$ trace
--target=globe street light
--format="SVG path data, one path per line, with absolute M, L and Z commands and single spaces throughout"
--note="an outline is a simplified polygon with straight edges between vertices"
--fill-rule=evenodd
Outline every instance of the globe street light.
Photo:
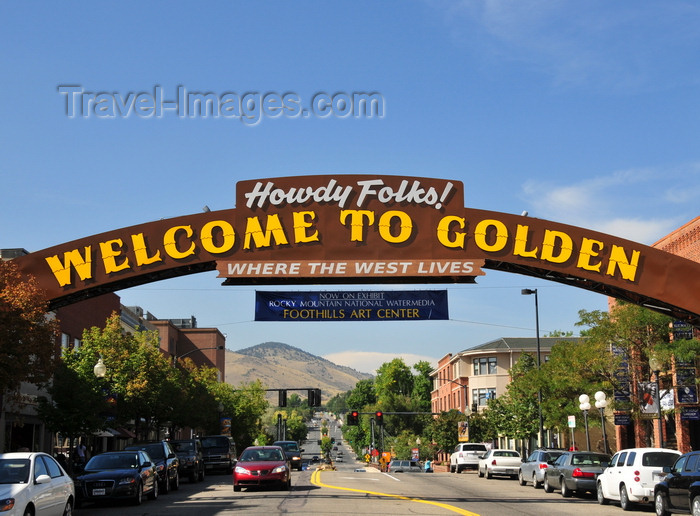
M 94 375 L 98 378 L 104 378 L 106 374 L 107 369 L 104 363 L 102 358 L 99 358 L 97 364 L 95 365 L 93 369 Z
M 606 394 L 602 391 L 597 391 L 594 396 L 596 401 L 595 402 L 595 406 L 599 409 L 601 417 L 602 434 L 604 450 L 604 453 L 608 454 L 607 436 L 606 438 L 605 420 L 604 411 L 607 404 Z
M 521 295 L 530 295 L 534 294 L 535 298 L 536 330 L 537 356 L 537 369 L 540 370 L 541 363 L 540 342 L 539 319 L 538 298 L 537 289 L 521 289 Z M 539 446 L 545 446 L 543 434 L 542 396 L 541 389 L 538 388 L 538 404 L 539 426 L 539 433 L 538 438 L 539 442 Z
M 579 408 L 583 411 L 586 437 L 587 447 L 587 451 L 590 451 L 590 441 L 588 423 L 588 411 L 591 408 L 589 395 L 584 394 L 579 395 Z

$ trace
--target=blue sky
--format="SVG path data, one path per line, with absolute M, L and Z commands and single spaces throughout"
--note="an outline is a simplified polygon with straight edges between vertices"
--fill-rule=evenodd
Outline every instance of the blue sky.
M 234 207 L 235 183 L 240 180 L 305 174 L 393 174 L 462 180 L 467 207 L 515 213 L 577 225 L 650 244 L 697 216 L 700 191 L 700 5 L 691 1 L 564 2 L 555 0 L 433 1 L 281 2 L 0 2 L 1 69 L 0 140 L 4 221 L 0 235 L 0 248 L 22 247 L 33 251 L 104 231 L 173 216 Z M 366 372 L 399 355 L 410 365 L 420 358 L 432 360 L 502 336 L 534 336 L 534 298 L 520 295 L 521 288 L 538 288 L 541 332 L 574 330 L 579 310 L 607 309 L 606 297 L 522 276 L 488 271 L 475 285 L 448 285 L 451 321 L 340 323 L 254 323 L 254 288 L 221 286 L 215 272 L 146 285 L 120 292 L 123 304 L 140 306 L 161 318 L 197 317 L 200 327 L 216 326 L 226 335 L 229 350 L 277 340 Z M 295 94 L 306 107 L 317 93 L 379 92 L 384 101 L 383 117 L 261 117 L 256 125 L 231 117 L 137 116 L 133 110 L 124 116 L 66 115 L 67 96 L 58 90 L 65 85 L 123 100 L 160 87 L 167 101 L 175 98 L 179 86 L 193 92 Z

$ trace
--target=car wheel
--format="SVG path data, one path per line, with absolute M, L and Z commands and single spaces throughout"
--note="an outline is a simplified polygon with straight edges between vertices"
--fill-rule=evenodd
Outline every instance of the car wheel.
M 158 499 L 159 493 L 159 487 L 158 482 L 154 482 L 154 486 L 152 491 L 148 494 L 149 499 L 154 500 Z
M 463 469 L 460 465 L 457 465 L 456 468 L 456 473 L 459 474 L 460 474 Z
M 170 491 L 170 482 L 166 475 L 166 481 L 162 483 L 162 494 L 168 494 Z
M 655 504 L 655 511 L 657 516 L 670 516 L 670 513 L 668 509 L 668 502 L 665 493 L 659 490 L 655 495 L 654 506 Z
M 241 487 L 237 485 L 234 485 L 233 488 L 234 492 L 239 492 L 241 491 Z
M 560 479 L 561 493 L 562 497 L 570 497 L 573 495 L 573 491 L 568 488 L 565 481 L 564 477 L 561 477 Z
M 606 505 L 610 502 L 609 501 L 604 495 L 602 484 L 601 482 L 598 482 L 596 492 L 597 500 L 600 505 Z
M 543 488 L 546 493 L 551 493 L 554 491 L 553 487 L 549 484 L 548 477 L 545 475 Z
M 492 478 L 492 474 L 490 470 L 489 470 L 487 466 L 485 470 L 485 475 L 487 479 L 491 479 Z
M 23 515 L 24 516 L 34 516 L 34 513 L 31 507 L 27 507 L 24 512 Z
M 537 479 L 536 473 L 533 473 L 532 481 L 533 487 L 533 488 L 537 489 L 541 487 L 542 485 L 543 484 L 539 481 Z
M 71 501 L 68 501 L 67 500 L 66 505 L 62 514 L 62 516 L 72 516 L 73 513 L 72 510 L 73 509 Z
M 141 505 L 141 504 L 143 500 L 143 485 L 139 482 L 136 487 L 136 493 L 132 501 L 134 505 Z
M 455 473 L 455 469 L 454 465 L 450 465 L 450 473 Z
M 191 473 L 190 474 L 188 478 L 190 483 L 195 483 L 199 478 L 199 474 L 196 470 Z
M 205 469 L 206 468 L 202 467 L 199 473 L 199 481 L 204 481 L 205 477 Z
M 480 477 L 480 478 L 484 476 L 484 475 L 481 469 L 479 467 L 478 469 L 478 477 Z
M 519 471 L 517 476 L 519 485 L 521 486 L 525 486 L 527 482 L 525 480 L 523 476 L 522 471 Z
M 179 476 L 179 472 L 176 472 L 175 476 L 172 480 L 172 484 L 171 486 L 173 490 L 179 490 L 180 481 Z
M 632 509 L 634 505 L 630 500 L 626 488 L 626 487 L 623 483 L 620 487 L 620 501 L 621 507 L 624 511 L 628 511 Z
M 700 496 L 695 496 L 692 501 L 691 506 L 691 514 L 694 516 L 700 516 Z

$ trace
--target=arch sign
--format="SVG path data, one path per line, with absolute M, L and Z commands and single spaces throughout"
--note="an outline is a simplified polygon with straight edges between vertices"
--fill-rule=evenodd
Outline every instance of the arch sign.
M 65 243 L 15 259 L 25 273 L 33 275 L 47 292 L 53 308 L 100 294 L 172 277 L 216 269 L 226 285 L 253 284 L 386 283 L 443 283 L 474 282 L 487 268 L 543 278 L 645 305 L 696 325 L 700 324 L 700 264 L 635 242 L 578 227 L 519 215 L 464 208 L 464 185 L 459 181 L 431 178 L 373 175 L 313 175 L 238 181 L 235 208 L 187 215 L 115 230 Z

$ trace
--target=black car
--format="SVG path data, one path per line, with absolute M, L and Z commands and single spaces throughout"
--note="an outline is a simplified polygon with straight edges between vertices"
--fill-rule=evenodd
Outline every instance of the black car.
M 146 452 L 139 450 L 107 452 L 93 456 L 87 463 L 81 474 L 75 478 L 76 506 L 80 506 L 85 502 L 98 502 L 112 501 L 116 499 L 128 500 L 137 505 L 141 504 L 144 493 L 152 499 L 157 499 L 159 492 L 158 475 L 156 466 Z
M 231 436 L 223 435 L 208 435 L 201 438 L 205 468 L 208 470 L 222 470 L 229 474 L 232 473 L 237 460 L 237 454 L 235 442 Z
M 201 443 L 199 439 L 195 438 L 191 439 L 186 439 L 169 441 L 171 446 L 179 458 L 180 464 L 180 476 L 187 476 L 191 482 L 202 481 L 205 476 L 205 470 Z
M 175 452 L 167 441 L 155 441 L 151 442 L 136 443 L 126 447 L 125 450 L 139 450 L 146 451 L 153 461 L 157 469 L 159 480 L 160 490 L 163 494 L 167 494 L 171 489 L 175 490 L 179 489 L 179 460 Z
M 664 479 L 655 486 L 654 495 L 655 508 L 657 516 L 668 516 L 672 513 L 700 514 L 700 451 L 693 451 L 680 456 L 671 467 L 662 468 L 667 474 Z
M 292 468 L 302 471 L 302 453 L 304 450 L 299 448 L 298 442 L 294 441 L 276 441 L 272 444 L 275 446 L 280 446 L 284 450 L 288 460 L 290 461 Z
M 610 463 L 611 455 L 587 451 L 568 451 L 561 454 L 556 460 L 548 462 L 548 467 L 545 471 L 544 482 L 544 492 L 551 493 L 555 489 L 560 489 L 562 497 L 569 497 L 575 494 L 585 492 L 596 493 L 596 479 Z

